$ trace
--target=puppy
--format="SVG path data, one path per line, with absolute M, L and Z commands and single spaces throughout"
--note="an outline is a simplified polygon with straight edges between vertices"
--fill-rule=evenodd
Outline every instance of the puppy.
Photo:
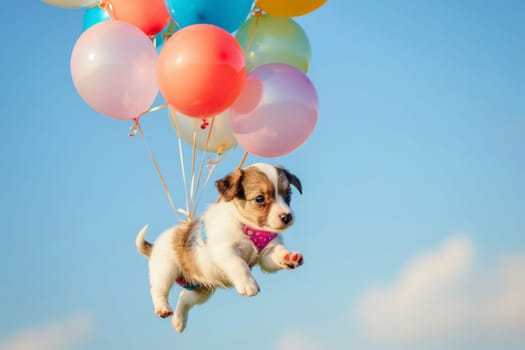
M 139 252 L 149 258 L 149 273 L 152 299 L 155 313 L 163 318 L 173 315 L 173 326 L 177 332 L 182 332 L 186 325 L 189 310 L 195 305 L 205 303 L 217 288 L 225 288 L 234 287 L 240 295 L 253 296 L 259 292 L 259 286 L 251 273 L 251 267 L 258 264 L 263 271 L 274 272 L 283 269 L 294 269 L 303 264 L 303 257 L 301 253 L 291 252 L 285 247 L 279 234 L 291 226 L 295 218 L 290 206 L 292 184 L 302 194 L 302 187 L 298 178 L 284 168 L 263 163 L 258 163 L 242 169 L 238 169 L 227 176 L 217 181 L 216 186 L 220 194 L 219 200 L 208 207 L 202 217 L 198 220 L 186 222 L 167 230 L 159 236 L 154 245 L 144 240 L 147 229 L 147 225 L 140 231 L 136 239 L 136 245 Z M 169 291 L 175 282 L 184 287 L 180 294 L 174 314 L 168 302 Z

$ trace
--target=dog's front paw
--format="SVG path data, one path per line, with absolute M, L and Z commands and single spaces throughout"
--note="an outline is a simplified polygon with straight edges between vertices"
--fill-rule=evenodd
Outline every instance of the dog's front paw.
M 161 318 L 165 318 L 171 316 L 173 313 L 172 309 L 168 306 L 166 306 L 158 308 L 155 309 L 155 314 L 161 317 Z
M 302 265 L 303 263 L 303 257 L 301 253 L 295 252 L 290 252 L 286 254 L 285 254 L 282 259 L 280 263 L 280 264 L 283 268 L 284 269 L 294 269 Z
M 255 296 L 260 290 L 260 289 L 256 281 L 253 277 L 251 277 L 248 279 L 243 283 L 235 286 L 238 293 L 242 295 L 249 296 Z

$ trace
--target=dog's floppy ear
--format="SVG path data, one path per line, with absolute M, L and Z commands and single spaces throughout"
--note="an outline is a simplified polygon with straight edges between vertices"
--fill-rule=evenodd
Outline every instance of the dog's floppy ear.
M 230 174 L 225 177 L 221 179 L 216 181 L 216 186 L 222 198 L 227 202 L 231 201 L 237 196 L 242 193 L 241 180 L 243 176 L 243 169 L 238 168 Z
M 282 172 L 288 180 L 290 184 L 291 184 L 296 187 L 300 194 L 302 194 L 302 185 L 298 177 L 291 173 L 286 169 L 280 165 L 277 165 L 276 167 L 278 171 Z

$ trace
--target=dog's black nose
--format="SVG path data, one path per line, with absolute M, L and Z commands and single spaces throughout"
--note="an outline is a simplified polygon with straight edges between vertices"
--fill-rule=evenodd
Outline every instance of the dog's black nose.
M 284 214 L 281 214 L 280 217 L 281 221 L 285 224 L 289 224 L 293 219 L 293 218 L 292 214 L 288 213 Z

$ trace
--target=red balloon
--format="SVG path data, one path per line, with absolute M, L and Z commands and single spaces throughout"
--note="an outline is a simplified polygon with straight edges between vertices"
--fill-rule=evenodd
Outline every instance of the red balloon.
M 162 31 L 167 25 L 171 18 L 166 6 L 164 0 L 102 0 L 101 5 L 110 15 L 112 19 L 124 21 L 133 24 L 145 32 L 145 34 L 149 36 L 154 35 Z
M 214 116 L 230 107 L 239 95 L 244 83 L 246 72 L 244 55 L 240 46 L 232 35 L 219 27 L 207 24 L 196 24 L 184 28 L 175 33 L 164 45 L 159 57 L 157 71 L 160 90 L 167 103 L 183 114 L 198 118 Z

